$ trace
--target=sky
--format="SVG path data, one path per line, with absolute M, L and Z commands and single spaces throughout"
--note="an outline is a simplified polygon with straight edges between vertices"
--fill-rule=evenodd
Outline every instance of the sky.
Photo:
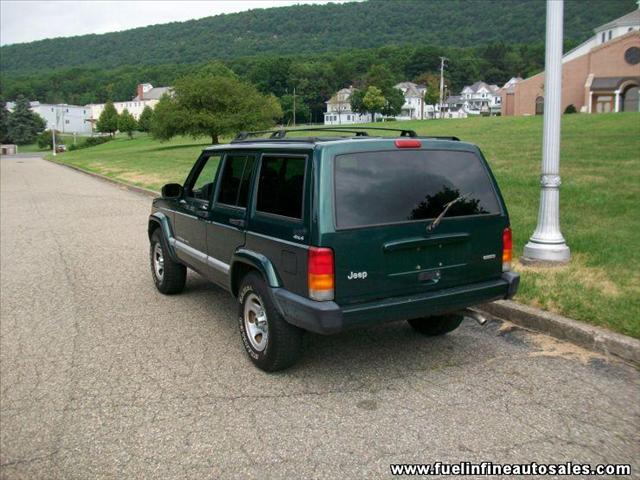
M 113 1 L 109 0 L 62 1 L 54 0 L 37 1 L 33 0 L 0 0 L 0 45 L 28 42 L 48 38 L 72 36 L 93 33 L 103 33 L 124 30 L 149 25 L 194 19 L 226 13 L 238 12 L 258 8 L 266 8 L 299 4 L 318 4 L 329 3 L 329 0 L 238 0 L 234 1 L 220 0 L 183 1 L 160 0 Z M 333 0 L 334 3 L 341 3 L 346 0 Z

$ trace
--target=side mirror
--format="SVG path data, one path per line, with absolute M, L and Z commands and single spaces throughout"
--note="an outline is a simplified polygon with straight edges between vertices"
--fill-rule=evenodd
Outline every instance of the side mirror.
M 161 196 L 164 198 L 176 198 L 181 197 L 183 192 L 183 188 L 180 184 L 174 183 L 170 183 L 163 186 L 161 190 Z

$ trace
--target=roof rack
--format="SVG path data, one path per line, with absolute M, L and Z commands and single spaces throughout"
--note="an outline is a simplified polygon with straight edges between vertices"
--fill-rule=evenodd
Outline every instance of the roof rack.
M 400 132 L 400 136 L 416 138 L 418 137 L 414 130 L 382 127 L 322 127 L 294 129 L 284 129 L 255 131 L 251 132 L 243 131 L 239 133 L 231 143 L 241 142 L 260 135 L 270 134 L 268 140 L 280 140 L 285 139 L 288 133 L 293 132 L 330 132 L 353 133 L 357 137 L 369 137 L 367 130 L 386 131 Z

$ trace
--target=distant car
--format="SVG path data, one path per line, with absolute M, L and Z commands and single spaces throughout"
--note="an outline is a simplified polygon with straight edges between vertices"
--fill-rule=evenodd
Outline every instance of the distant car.
M 62 144 L 58 144 L 57 146 L 56 144 L 56 152 L 58 153 L 62 153 L 67 151 L 67 149 L 66 145 Z
M 211 146 L 203 151 L 183 184 L 165 184 L 160 198 L 154 199 L 148 225 L 151 270 L 157 290 L 167 295 L 183 291 L 188 267 L 231 292 L 238 301 L 239 329 L 246 352 L 257 367 L 269 372 L 292 366 L 301 354 L 303 331 L 330 334 L 350 328 L 406 319 L 422 335 L 442 335 L 457 328 L 465 315 L 474 317 L 467 307 L 498 299 L 511 298 L 518 288 L 519 276 L 510 270 L 512 243 L 509 217 L 495 179 L 478 147 L 455 138 L 419 137 L 412 131 L 402 129 L 399 137 L 370 137 L 364 128 L 337 128 L 313 129 L 356 134 L 348 137 L 287 137 L 286 130 L 274 131 L 269 138 L 255 138 L 243 132 L 229 145 Z

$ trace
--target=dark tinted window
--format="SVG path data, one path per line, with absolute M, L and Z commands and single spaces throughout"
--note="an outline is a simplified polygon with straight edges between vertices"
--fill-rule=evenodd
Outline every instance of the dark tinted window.
M 349 154 L 337 156 L 335 163 L 335 189 L 337 224 L 338 228 L 345 228 L 434 218 L 440 213 L 446 204 L 463 194 L 468 196 L 453 205 L 447 213 L 447 217 L 482 214 L 499 213 L 500 208 L 487 171 L 477 156 L 473 153 L 450 151 L 428 151 L 406 150 Z
M 302 203 L 305 167 L 305 157 L 286 157 L 270 156 L 262 158 L 257 196 L 256 211 L 302 219 Z
M 220 186 L 218 194 L 218 202 L 224 204 L 242 207 L 246 207 L 250 183 L 250 179 L 254 162 L 254 156 L 240 155 L 228 155 L 225 160 L 220 181 Z

